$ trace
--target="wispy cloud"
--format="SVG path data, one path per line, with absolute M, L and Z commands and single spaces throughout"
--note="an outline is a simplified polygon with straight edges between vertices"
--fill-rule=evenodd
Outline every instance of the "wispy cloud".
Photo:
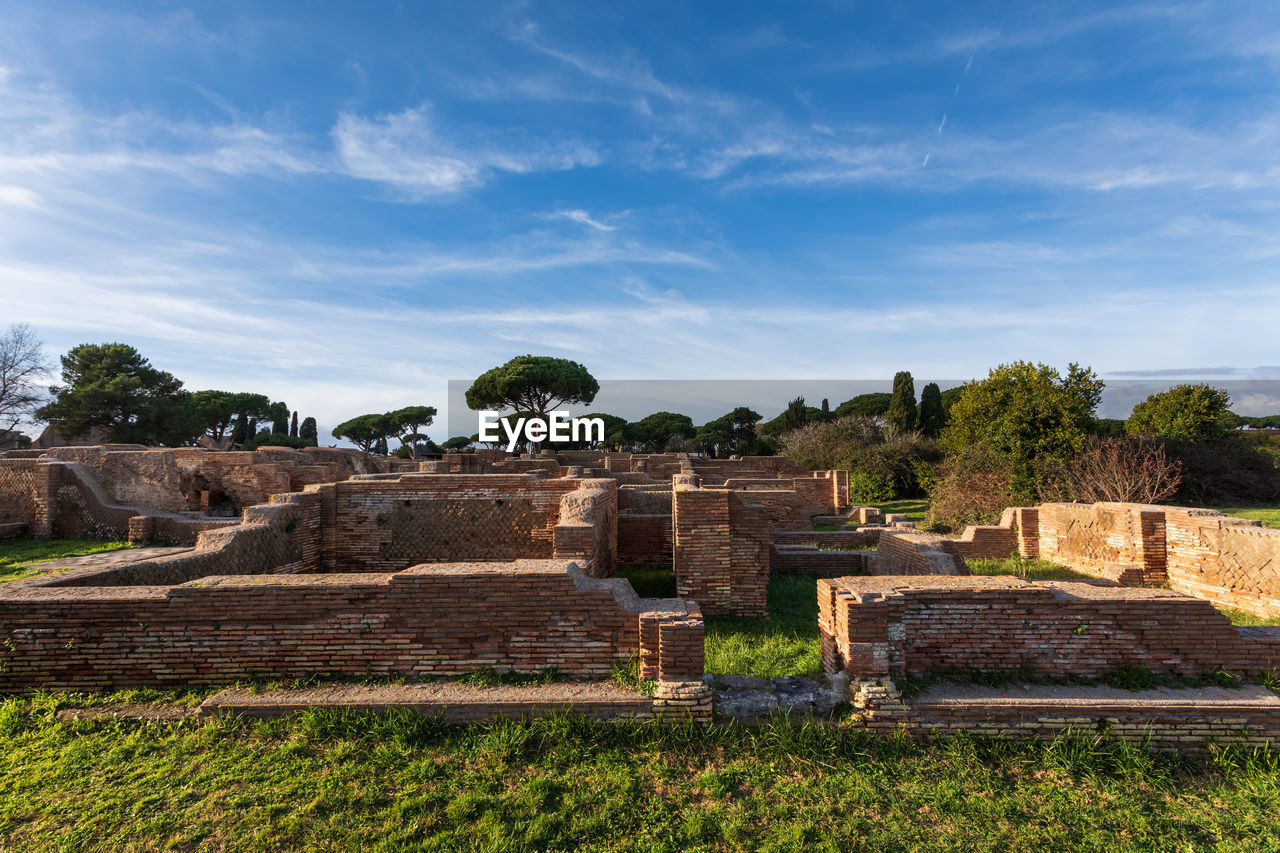
M 443 133 L 426 105 L 368 119 L 345 112 L 340 116 L 332 132 L 338 155 L 348 174 L 354 177 L 390 185 L 408 200 L 422 200 L 433 196 L 450 195 L 481 184 L 495 171 L 518 173 L 547 170 L 563 170 L 598 164 L 600 158 L 592 149 L 578 142 L 555 144 L 536 143 L 525 149 L 499 146 L 482 138 L 466 144 Z
M 558 210 L 556 215 L 597 230 L 606 232 L 615 231 L 618 227 L 592 218 L 588 211 L 580 209 Z

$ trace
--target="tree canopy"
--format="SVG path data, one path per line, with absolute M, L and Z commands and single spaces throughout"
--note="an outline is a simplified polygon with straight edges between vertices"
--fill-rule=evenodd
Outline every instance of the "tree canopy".
M 564 403 L 591 403 L 600 389 L 598 383 L 581 363 L 565 359 L 542 356 L 523 355 L 512 359 L 503 365 L 489 370 L 476 379 L 465 395 L 468 407 L 474 410 L 489 409 L 499 410 L 508 409 L 527 411 L 541 418 Z
M 190 443 L 202 432 L 203 426 L 181 381 L 168 372 L 156 369 L 133 347 L 118 343 L 86 344 L 75 347 L 61 358 L 61 385 L 50 389 L 55 398 L 36 412 L 39 419 L 59 422 L 60 428 L 66 435 L 82 435 L 94 429 L 102 429 L 108 441 L 173 446 Z
M 404 407 L 385 414 L 390 435 L 395 435 L 400 441 L 402 447 L 406 448 L 410 458 L 416 458 L 418 444 L 427 437 L 421 432 L 423 428 L 432 424 L 437 411 L 435 407 L 422 405 Z
M 1125 432 L 1131 435 L 1147 435 L 1196 443 L 1220 438 L 1239 421 L 1229 410 L 1230 398 L 1226 391 L 1203 384 L 1182 384 L 1151 396 L 1136 405 L 1124 426 Z
M 939 435 L 945 423 L 946 413 L 942 403 L 941 391 L 936 383 L 929 383 L 922 389 L 918 411 L 918 429 L 927 436 L 935 438 Z
M 901 431 L 910 431 L 916 429 L 917 417 L 917 408 L 913 378 L 909 371 L 901 371 L 895 374 L 889 408 L 885 415 L 885 419 L 887 424 Z
M 385 414 L 365 414 L 350 419 L 335 426 L 331 431 L 335 437 L 346 439 L 363 451 L 370 454 L 380 442 L 384 447 L 386 439 L 392 432 L 390 424 Z
M 876 392 L 856 396 L 840 404 L 836 409 L 834 413 L 836 417 L 843 417 L 849 415 L 876 416 L 883 416 L 888 412 L 892 394 L 885 392 Z
M 693 438 L 696 432 L 691 418 L 686 415 L 662 411 L 651 414 L 631 425 L 631 437 L 649 449 L 658 452 L 664 451 L 674 438 L 685 440 Z
M 940 436 L 944 448 L 954 453 L 977 444 L 984 444 L 1000 453 L 1005 453 L 1024 463 L 1044 454 L 1074 453 L 1083 449 L 1104 384 L 1090 369 L 1071 364 L 1065 377 L 1050 366 L 1018 361 L 991 369 L 986 379 L 967 384 L 950 411 L 950 420 Z

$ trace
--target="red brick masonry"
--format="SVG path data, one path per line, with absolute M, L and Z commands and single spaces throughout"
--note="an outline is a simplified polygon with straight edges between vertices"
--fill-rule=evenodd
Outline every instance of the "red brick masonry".
M 456 675 L 478 667 L 525 671 L 554 667 L 570 677 L 603 678 L 618 664 L 638 655 L 642 669 L 665 681 L 693 681 L 703 672 L 703 625 L 697 605 L 690 601 L 638 599 L 625 579 L 589 579 L 572 562 L 520 560 L 512 562 L 420 565 L 394 573 L 208 576 L 175 586 L 46 586 L 16 581 L 0 585 L 0 691 L 34 687 L 78 689 L 221 682 L 251 677 L 289 678 L 315 674 L 405 676 Z
M 1247 676 L 1280 667 L 1280 628 L 1236 628 L 1208 602 L 1166 590 L 1125 588 L 1077 582 L 1025 581 L 1010 577 L 905 577 L 881 576 L 818 580 L 819 625 L 822 638 L 824 668 L 828 673 L 847 672 L 854 679 L 895 675 L 982 671 L 1058 676 L 1096 677 L 1127 664 L 1158 672 L 1191 676 L 1220 669 Z

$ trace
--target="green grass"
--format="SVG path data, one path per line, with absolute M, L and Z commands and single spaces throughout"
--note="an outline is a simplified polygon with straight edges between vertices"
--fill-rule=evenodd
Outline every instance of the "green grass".
M 617 575 L 628 580 L 638 595 L 643 598 L 676 598 L 676 590 L 673 566 L 669 564 L 642 564 L 618 566 Z
M 772 677 L 788 675 L 817 675 L 821 670 L 821 652 L 817 624 L 816 579 L 809 577 L 779 574 L 769 581 L 767 596 L 770 619 L 712 616 L 705 617 L 706 635 L 706 671 L 712 673 Z M 667 598 L 676 596 L 674 575 L 670 566 L 658 564 L 619 567 L 619 576 L 627 578 L 641 597 Z
M 38 563 L 118 550 L 131 547 L 128 542 L 110 541 L 95 541 L 79 539 L 42 539 L 20 538 L 0 543 L 0 581 L 11 580 L 39 575 L 42 571 Z
M 995 576 L 1014 576 L 1031 580 L 1091 580 L 1095 578 L 1048 561 L 1035 558 L 1029 559 L 1016 555 L 1002 560 L 971 560 L 967 562 L 974 575 Z
M 919 526 L 923 526 L 929 509 L 929 501 L 925 498 L 915 498 L 872 504 L 887 515 L 891 513 L 905 514 L 908 520 L 914 522 Z
M 1280 626 L 1280 617 L 1262 617 L 1242 611 L 1228 608 L 1218 608 L 1220 612 L 1227 616 L 1234 625 L 1243 626 Z
M 876 738 L 852 729 L 773 722 L 757 727 L 594 723 L 570 717 L 452 727 L 407 713 L 365 717 L 313 711 L 282 721 L 209 720 L 143 724 L 126 721 L 52 722 L 53 699 L 42 697 L 0 702 L 0 848 L 81 851 L 150 850 L 676 850 L 1272 850 L 1280 848 L 1280 753 L 1228 748 L 1201 758 L 1150 754 L 1140 747 L 1092 737 L 1060 738 L 1049 743 L 958 737 L 930 744 L 900 737 Z
M 1280 529 L 1280 507 L 1213 507 L 1225 514 L 1236 517 L 1260 521 L 1266 527 Z
M 770 618 L 758 618 L 706 616 L 706 671 L 711 673 L 771 677 L 790 675 L 818 675 L 821 671 L 821 650 L 817 622 L 816 580 L 810 576 L 775 575 L 769 582 L 767 596 Z

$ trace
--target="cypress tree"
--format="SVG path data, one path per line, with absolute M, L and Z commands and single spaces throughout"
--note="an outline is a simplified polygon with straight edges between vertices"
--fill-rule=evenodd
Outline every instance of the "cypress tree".
M 295 409 L 292 413 L 290 425 L 289 435 L 295 438 L 299 437 L 299 424 L 298 413 Z
M 930 437 L 937 437 L 945 423 L 945 416 L 940 389 L 936 383 L 929 383 L 922 389 L 919 407 L 919 428 L 926 435 Z
M 318 426 L 315 418 L 308 416 L 302 422 L 299 431 L 299 437 L 318 444 Z
M 917 420 L 917 410 L 913 379 L 909 371 L 901 371 L 895 375 L 892 394 L 889 409 L 886 415 L 886 422 L 890 425 L 904 431 L 909 431 L 915 429 Z

